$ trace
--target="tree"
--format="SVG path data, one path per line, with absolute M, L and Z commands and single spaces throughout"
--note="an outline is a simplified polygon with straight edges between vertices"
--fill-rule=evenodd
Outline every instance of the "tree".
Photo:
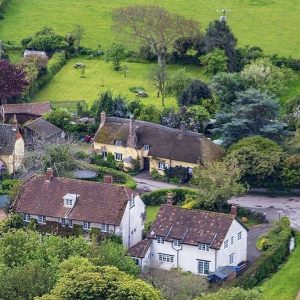
M 279 171 L 282 163 L 283 152 L 280 146 L 272 140 L 258 136 L 253 136 L 242 139 L 228 149 L 228 153 L 226 157 L 229 161 L 233 162 L 241 169 L 241 180 L 252 186 L 258 187 L 273 184 L 275 185 L 277 180 Z
M 219 99 L 222 108 L 228 109 L 234 100 L 236 100 L 237 94 L 237 93 L 245 90 L 246 88 L 246 83 L 241 77 L 239 73 L 224 73 L 222 72 L 217 74 L 211 79 L 210 84 L 211 89 L 215 92 Z
M 94 271 L 88 271 L 83 268 L 74 270 L 64 275 L 63 277 L 59 278 L 51 293 L 35 299 L 38 300 L 71 300 L 78 299 L 76 300 L 97 299 L 110 299 L 115 300 L 119 299 L 146 300 L 158 300 L 162 299 L 159 293 L 148 284 L 142 281 L 124 273 L 113 267 L 101 267 Z
M 5 60 L 0 60 L 0 104 L 3 104 L 7 102 L 11 102 L 17 97 L 21 95 L 27 86 L 28 84 L 25 78 L 25 74 L 24 70 L 20 67 L 12 64 Z
M 43 117 L 51 123 L 62 129 L 64 129 L 66 125 L 67 125 L 71 122 L 72 116 L 71 118 L 71 113 L 65 108 L 58 108 L 46 114 Z
M 137 5 L 124 8 L 118 8 L 113 13 L 113 19 L 115 26 L 116 32 L 122 32 L 131 37 L 135 41 L 139 40 L 141 44 L 150 46 L 152 50 L 157 56 L 159 66 L 161 67 L 165 65 L 166 55 L 177 39 L 184 36 L 199 36 L 199 27 L 198 23 L 192 20 L 189 20 L 175 14 L 170 13 L 164 8 L 157 6 L 143 6 Z
M 143 105 L 141 109 L 140 114 L 138 117 L 139 120 L 141 120 L 155 123 L 160 124 L 161 118 L 161 111 L 153 104 L 149 104 L 151 105 Z
M 237 41 L 226 22 L 216 20 L 211 22 L 206 30 L 206 32 L 204 40 L 206 53 L 210 52 L 216 48 L 218 48 L 225 51 L 225 53 L 228 59 L 228 68 L 231 72 L 236 71 L 237 65 L 236 51 L 235 49 Z
M 85 30 L 84 29 L 80 24 L 75 24 L 73 29 L 71 33 L 72 37 L 74 41 L 74 46 L 76 54 L 78 54 L 78 53 L 80 46 L 83 35 Z
M 121 68 L 120 63 L 125 57 L 125 48 L 123 45 L 115 43 L 113 43 L 111 47 L 106 53 L 106 58 L 108 61 L 112 61 L 114 68 L 114 70 L 118 71 Z
M 225 54 L 225 51 L 218 48 L 215 48 L 215 49 L 203 56 L 199 58 L 201 63 L 205 68 L 205 74 L 211 76 L 221 72 L 226 72 L 227 70 L 227 62 L 228 60 Z
M 299 188 L 300 186 L 300 156 L 299 154 L 297 155 L 293 155 L 286 157 L 284 161 L 283 162 L 283 169 L 281 175 L 281 180 L 284 187 L 289 188 Z
M 181 94 L 188 86 L 192 81 L 193 80 L 191 76 L 186 72 L 185 68 L 181 68 L 175 72 L 171 75 L 167 82 L 166 88 L 166 92 L 168 95 L 176 97 L 178 99 Z
M 214 293 L 208 294 L 200 298 L 197 298 L 197 300 L 248 300 L 262 300 L 264 299 L 263 295 L 259 291 L 255 289 L 249 290 L 245 290 L 239 287 L 233 287 L 235 288 L 224 289 L 220 289 L 218 292 Z
M 106 240 L 100 244 L 96 253 L 92 260 L 95 265 L 100 266 L 116 266 L 119 270 L 132 275 L 137 275 L 140 271 L 134 261 L 127 255 L 125 249 L 124 251 L 123 245 L 109 240 Z
M 143 279 L 153 285 L 156 289 L 160 290 L 163 296 L 168 300 L 194 299 L 196 297 L 200 295 L 207 290 L 208 284 L 205 276 L 201 276 L 192 274 L 187 272 L 183 272 L 179 269 L 166 270 L 154 265 L 146 268 L 146 269 L 141 276 Z
M 158 98 L 160 94 L 163 107 L 165 105 L 166 87 L 167 77 L 166 66 L 164 65 L 160 66 L 158 66 L 153 70 L 151 71 L 149 75 L 149 79 L 154 87 L 158 90 L 157 94 Z
M 179 107 L 180 106 L 185 106 L 196 105 L 201 104 L 201 99 L 206 99 L 211 97 L 211 92 L 208 86 L 203 82 L 195 78 L 181 94 L 178 100 Z
M 272 64 L 271 60 L 268 58 L 260 58 L 247 65 L 246 65 L 241 73 L 242 78 L 244 79 L 248 86 L 257 89 L 261 91 L 267 91 L 274 94 L 278 96 L 283 94 L 286 90 L 287 83 L 292 78 L 292 72 L 289 70 L 284 68 L 280 68 Z
M 240 195 L 245 192 L 245 187 L 239 183 L 241 176 L 241 170 L 237 166 L 230 162 L 224 161 L 216 161 L 206 165 L 208 166 L 194 168 L 193 173 L 192 186 L 197 189 L 196 196 L 187 199 L 185 207 L 191 207 L 195 208 L 200 207 L 215 208 L 221 211 L 224 205 L 231 197 Z
M 195 105 L 187 108 L 183 107 L 181 109 L 179 115 L 180 113 L 181 119 L 181 123 L 185 124 L 189 130 L 198 132 L 202 132 L 204 131 L 205 123 L 209 121 L 211 117 L 210 113 L 208 112 L 206 108 L 200 105 Z
M 216 128 L 214 132 L 221 134 L 224 146 L 228 146 L 242 138 L 253 135 L 261 135 L 270 139 L 279 140 L 286 134 L 285 129 L 286 125 L 278 120 L 279 114 L 279 103 L 277 98 L 265 92 L 261 92 L 251 88 L 243 92 L 238 93 L 237 99 L 231 104 L 231 113 L 220 113 L 217 115 Z

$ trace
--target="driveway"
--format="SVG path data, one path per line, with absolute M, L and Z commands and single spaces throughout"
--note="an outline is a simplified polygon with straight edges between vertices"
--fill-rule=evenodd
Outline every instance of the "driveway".
M 141 178 L 138 176 L 133 178 L 136 181 L 137 185 L 137 190 L 139 190 L 141 192 L 145 192 L 154 191 L 160 189 L 170 189 L 177 188 L 178 186 L 171 184 L 159 181 L 156 181 L 151 179 Z
M 283 196 L 273 197 L 261 195 L 246 195 L 242 197 L 233 198 L 228 202 L 234 203 L 247 208 L 253 209 L 260 212 L 265 213 L 268 220 L 272 221 L 277 220 L 281 217 L 288 216 L 291 222 L 291 226 L 296 230 L 300 230 L 300 196 Z

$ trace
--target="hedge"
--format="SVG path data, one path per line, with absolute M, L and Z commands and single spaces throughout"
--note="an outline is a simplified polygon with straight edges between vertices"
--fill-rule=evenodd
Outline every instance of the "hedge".
M 290 239 L 292 235 L 292 231 L 289 220 L 286 216 L 279 221 L 274 224 L 269 232 L 265 237 L 271 239 L 270 244 L 270 248 L 263 252 L 262 256 L 249 267 L 241 277 L 237 278 L 233 283 L 237 286 L 241 286 L 244 288 L 252 288 L 258 284 L 262 280 L 269 276 L 272 272 L 276 271 L 278 267 L 286 258 L 289 254 L 289 245 Z

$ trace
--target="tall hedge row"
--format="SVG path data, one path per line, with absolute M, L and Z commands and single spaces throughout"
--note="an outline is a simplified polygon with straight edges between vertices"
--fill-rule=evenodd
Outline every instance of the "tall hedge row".
M 292 233 L 289 220 L 286 216 L 279 221 L 274 224 L 270 231 L 265 237 L 273 240 L 270 241 L 270 248 L 266 250 L 258 260 L 252 264 L 249 268 L 241 277 L 237 279 L 236 285 L 241 286 L 245 288 L 252 288 L 257 285 L 260 281 L 269 276 L 272 272 L 276 271 L 278 267 L 286 258 L 289 254 L 289 244 Z

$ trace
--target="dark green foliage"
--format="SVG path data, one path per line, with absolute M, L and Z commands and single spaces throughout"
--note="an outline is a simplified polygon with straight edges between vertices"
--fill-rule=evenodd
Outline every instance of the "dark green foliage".
M 178 99 L 178 105 L 181 106 L 199 105 L 200 104 L 202 99 L 207 99 L 211 97 L 211 92 L 208 86 L 203 82 L 197 79 L 194 79 L 181 94 Z
M 264 55 L 263 51 L 260 47 L 256 46 L 251 46 L 253 47 L 247 46 L 240 48 L 237 49 L 237 70 L 235 71 L 241 71 L 244 67 L 246 65 L 250 63 L 254 60 L 258 58 L 264 57 Z
M 226 72 L 228 67 L 227 66 L 227 60 L 228 60 L 225 54 L 225 51 L 218 48 L 215 48 L 215 49 L 203 56 L 199 58 L 201 63 L 204 66 L 205 74 L 209 76 L 212 76 L 217 74 L 218 73 L 222 72 Z
M 156 123 L 160 124 L 161 120 L 161 112 L 155 105 L 151 104 L 149 105 L 142 105 L 141 109 L 140 114 L 137 118 L 140 120 Z
M 53 52 L 57 50 L 61 50 L 66 48 L 68 45 L 66 41 L 65 43 L 64 37 L 54 32 L 55 31 L 51 28 L 44 27 L 41 31 L 35 33 L 34 35 L 24 39 L 21 42 L 24 48 L 49 52 Z
M 300 107 L 300 95 L 298 95 L 294 97 L 285 103 L 286 113 L 289 114 L 293 113 L 297 107 Z
M 276 271 L 279 265 L 285 260 L 289 253 L 289 243 L 291 236 L 291 231 L 289 219 L 285 217 L 280 220 L 280 221 L 275 223 L 270 231 L 266 236 L 269 239 L 270 245 L 260 258 L 250 266 L 242 276 L 236 280 L 236 285 L 241 286 L 245 288 L 252 288 L 257 285 L 260 281 L 269 276 L 272 272 Z
M 221 22 L 217 20 L 211 22 L 206 30 L 206 33 L 204 41 L 205 45 L 205 49 L 206 53 L 207 53 L 217 48 L 224 50 L 226 55 L 228 58 L 228 69 L 231 71 L 235 71 L 237 67 L 237 56 L 235 48 L 237 43 L 237 40 L 231 31 L 230 27 L 228 26 L 226 22 Z
M 286 125 L 278 120 L 280 107 L 279 106 L 278 99 L 265 92 L 261 92 L 251 88 L 243 92 L 238 93 L 237 100 L 234 101 L 231 106 L 231 113 L 218 113 L 215 132 L 221 134 L 224 146 L 228 146 L 242 138 L 253 135 L 261 135 L 268 138 L 276 140 L 281 140 L 286 133 L 285 130 Z
M 237 94 L 237 93 L 242 91 L 246 89 L 246 84 L 242 78 L 241 77 L 239 73 L 219 73 L 212 78 L 210 82 L 210 86 L 219 98 L 221 107 L 223 109 L 228 109 L 234 100 L 236 100 Z
M 286 157 L 285 160 L 284 159 L 283 164 L 281 175 L 281 179 L 283 187 L 288 188 L 299 188 L 300 186 L 300 155 L 293 155 Z
M 67 109 L 63 108 L 58 108 L 48 113 L 43 117 L 51 123 L 62 129 L 64 129 L 66 125 L 68 125 L 70 122 L 72 118 L 71 119 L 71 114 Z
M 95 154 L 93 155 L 91 159 L 91 162 L 96 165 L 110 168 L 118 170 L 121 170 L 122 168 L 122 163 L 119 162 L 114 159 L 114 155 L 111 153 L 107 153 L 107 158 L 105 159 L 101 156 L 103 155 Z

